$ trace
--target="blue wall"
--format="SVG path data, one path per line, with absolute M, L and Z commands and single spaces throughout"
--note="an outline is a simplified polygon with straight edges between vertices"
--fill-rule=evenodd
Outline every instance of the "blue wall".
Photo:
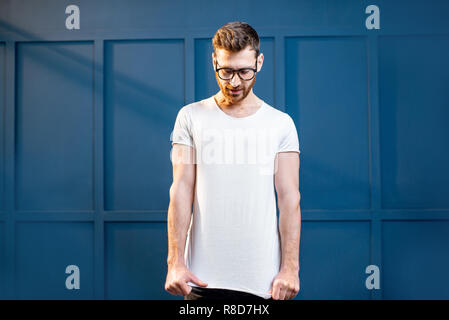
M 177 112 L 183 105 L 213 95 L 218 89 L 210 62 L 211 38 L 220 26 L 235 19 L 248 22 L 258 31 L 265 60 L 254 89 L 258 96 L 292 116 L 298 129 L 301 152 L 300 184 L 302 216 L 301 259 L 301 290 L 296 299 L 449 299 L 449 59 L 449 1 L 329 1 L 229 1 L 225 3 L 206 1 L 3 1 L 0 8 L 0 299 L 181 299 L 164 292 L 167 246 L 166 220 L 171 180 L 170 135 Z M 72 3 L 80 7 L 80 30 L 66 30 L 66 7 Z M 65 286 L 67 265 L 78 265 L 80 272 L 80 290 L 68 290 Z M 380 290 L 367 290 L 365 267 L 376 264 L 380 269 Z M 372 4 L 380 7 L 380 29 L 367 30 L 365 8 Z

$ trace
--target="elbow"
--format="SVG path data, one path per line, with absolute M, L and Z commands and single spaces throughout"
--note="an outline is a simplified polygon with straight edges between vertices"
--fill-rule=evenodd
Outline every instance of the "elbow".
M 278 194 L 278 207 L 281 213 L 282 212 L 296 212 L 300 215 L 300 195 L 299 191 L 293 191 L 286 193 Z
M 290 204 L 294 204 L 298 206 L 300 205 L 300 200 L 301 198 L 299 190 L 288 190 L 290 191 L 280 192 L 278 194 L 278 198 L 279 202 L 286 202 Z
M 169 189 L 169 198 L 171 202 L 174 198 L 175 198 L 177 189 L 176 188 L 175 184 L 172 184 L 170 188 Z
M 193 196 L 194 188 L 184 183 L 173 183 L 170 188 L 169 191 L 169 196 L 170 202 L 174 202 L 174 203 L 187 201 L 185 202 L 190 202 L 193 200 Z

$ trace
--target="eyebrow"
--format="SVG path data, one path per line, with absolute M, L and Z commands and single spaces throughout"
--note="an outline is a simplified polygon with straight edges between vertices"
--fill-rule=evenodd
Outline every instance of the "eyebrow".
M 239 68 L 235 68 L 235 69 L 228 66 L 223 66 L 219 64 L 217 60 L 216 59 L 217 64 L 219 67 L 220 68 L 230 69 L 234 70 L 249 69 L 254 69 L 254 67 L 247 67 L 249 66 Z

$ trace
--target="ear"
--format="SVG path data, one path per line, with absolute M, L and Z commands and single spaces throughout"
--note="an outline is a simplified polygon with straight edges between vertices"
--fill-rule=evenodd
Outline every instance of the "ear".
M 257 59 L 257 72 L 260 72 L 261 69 L 263 64 L 264 58 L 264 57 L 263 53 L 260 53 Z
M 212 52 L 211 56 L 212 58 L 212 66 L 214 70 L 215 68 L 215 52 Z

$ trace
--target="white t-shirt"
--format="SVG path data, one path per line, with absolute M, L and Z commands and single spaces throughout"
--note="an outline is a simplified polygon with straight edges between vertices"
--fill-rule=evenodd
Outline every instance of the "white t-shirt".
M 256 112 L 247 117 L 237 118 L 226 114 L 216 103 L 213 96 L 206 99 L 183 106 L 178 113 L 172 135 L 172 144 L 179 143 L 194 147 L 196 154 L 196 180 L 192 218 L 187 237 L 185 256 L 185 262 L 190 271 L 211 288 L 231 289 L 250 293 L 267 299 L 271 297 L 269 293 L 273 279 L 279 272 L 281 257 L 280 237 L 277 223 L 274 178 L 274 161 L 277 152 L 295 151 L 299 153 L 299 142 L 296 127 L 291 117 L 286 113 L 276 109 L 264 102 Z M 190 286 L 198 286 L 190 282 Z

